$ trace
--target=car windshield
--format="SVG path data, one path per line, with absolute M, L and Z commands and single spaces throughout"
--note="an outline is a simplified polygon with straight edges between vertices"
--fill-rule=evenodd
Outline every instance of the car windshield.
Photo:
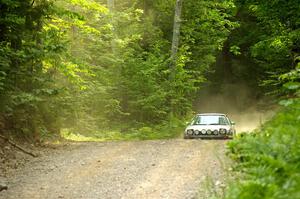
M 228 118 L 222 115 L 199 115 L 195 117 L 192 123 L 194 125 L 229 125 L 229 121 Z

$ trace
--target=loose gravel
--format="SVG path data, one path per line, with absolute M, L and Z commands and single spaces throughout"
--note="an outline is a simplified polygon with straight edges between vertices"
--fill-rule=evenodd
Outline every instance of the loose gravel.
M 147 141 L 121 142 L 89 143 L 76 143 L 54 150 L 46 155 L 34 159 L 27 163 L 22 169 L 16 170 L 7 178 L 7 183 L 8 189 L 0 192 L 0 198 L 7 199 L 55 199 L 59 198 L 76 199 L 117 199 L 121 198 L 126 199 L 148 199 L 171 198 L 169 199 L 198 198 L 203 199 L 208 198 L 220 191 L 226 180 L 226 175 L 225 166 L 226 162 L 225 149 L 226 140 L 191 140 L 175 139 L 173 140 Z

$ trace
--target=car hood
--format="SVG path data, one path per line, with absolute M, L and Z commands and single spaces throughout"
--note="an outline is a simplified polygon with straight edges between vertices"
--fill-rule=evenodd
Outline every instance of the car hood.
M 200 131 L 204 129 L 205 130 L 213 130 L 211 131 L 222 129 L 230 130 L 231 128 L 231 126 L 229 125 L 190 125 L 185 129 L 187 130 L 189 129 L 198 130 Z

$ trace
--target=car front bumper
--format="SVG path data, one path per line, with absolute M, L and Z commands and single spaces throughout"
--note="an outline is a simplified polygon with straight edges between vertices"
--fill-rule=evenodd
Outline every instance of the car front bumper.
M 227 138 L 232 139 L 233 137 L 233 135 L 227 135 L 229 134 L 223 135 L 220 134 L 216 135 L 209 135 L 205 134 L 195 135 L 194 134 L 192 135 L 184 134 L 184 138 L 188 139 L 195 138 L 223 138 L 223 139 Z

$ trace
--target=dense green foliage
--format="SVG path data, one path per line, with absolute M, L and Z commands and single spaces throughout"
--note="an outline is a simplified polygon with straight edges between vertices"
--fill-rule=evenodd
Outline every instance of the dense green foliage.
M 1 85 L 1 99 L 0 122 L 5 132 L 13 131 L 20 135 L 33 136 L 38 140 L 43 135 L 60 132 L 61 128 L 72 128 L 74 132 L 89 133 L 95 131 L 107 131 L 112 130 L 126 132 L 133 132 L 144 127 L 151 128 L 162 125 L 168 125 L 178 118 L 184 118 L 192 109 L 192 103 L 200 84 L 205 81 L 205 73 L 214 62 L 218 53 L 230 32 L 237 24 L 231 20 L 236 8 L 231 0 L 221 1 L 200 1 L 196 3 L 190 0 L 183 1 L 183 16 L 179 47 L 175 62 L 171 58 L 171 47 L 175 0 L 171 0 L 167 2 L 158 0 L 152 1 L 133 0 L 121 1 L 115 1 L 115 5 L 108 9 L 105 1 L 87 0 L 30 1 L 14 0 L 12 1 L 1 1 Z M 174 70 L 169 70 L 174 63 Z
M 229 147 L 231 151 L 231 156 L 239 163 L 237 169 L 243 172 L 239 183 L 235 182 L 229 189 L 228 198 L 232 199 L 236 198 L 251 199 L 276 199 L 291 198 L 295 199 L 300 198 L 300 136 L 299 132 L 300 126 L 300 102 L 299 100 L 290 105 L 289 105 L 279 113 L 269 122 L 264 125 L 262 129 L 252 134 L 245 134 L 230 143 Z
M 51 30 L 45 30 L 43 24 L 46 19 L 52 12 L 52 4 L 47 1 L 40 1 L 37 3 L 27 0 L 23 1 L 1 1 L 0 14 L 1 12 L 0 33 L 0 72 L 1 76 L 0 80 L 1 100 L 1 126 L 20 134 L 19 129 L 22 129 L 22 133 L 37 135 L 39 130 L 42 134 L 43 129 L 38 129 L 38 127 L 46 127 L 56 132 L 55 125 L 56 121 L 54 119 L 59 112 L 52 107 L 57 102 L 55 97 L 60 92 L 53 81 L 51 71 L 46 72 L 43 63 L 43 59 L 52 59 L 52 55 L 61 53 L 64 49 L 63 44 L 56 41 L 58 32 Z M 41 122 L 46 125 L 41 126 Z
M 299 91 L 300 85 L 300 66 L 299 61 L 300 43 L 300 9 L 298 1 L 262 1 L 251 0 L 247 1 L 236 1 L 240 8 L 238 17 L 241 21 L 241 27 L 233 32 L 230 38 L 230 42 L 236 49 L 228 49 L 236 53 L 231 59 L 233 63 L 232 71 L 236 73 L 236 77 L 243 76 L 252 83 L 251 77 L 255 76 L 256 81 L 260 81 L 264 88 L 259 90 L 280 97 L 280 103 L 283 107 L 274 117 L 261 128 L 250 134 L 243 134 L 235 140 L 229 143 L 230 154 L 237 163 L 236 169 L 240 172 L 240 180 L 231 185 L 226 198 L 261 199 L 265 198 L 269 199 L 300 198 L 300 159 L 299 161 L 300 153 L 300 99 Z M 256 67 L 249 67 L 241 69 L 239 74 L 235 64 L 250 65 L 244 62 L 249 61 L 251 65 Z M 249 73 L 245 77 L 243 73 Z
M 246 84 L 255 97 L 264 96 L 266 93 L 279 96 L 286 94 L 282 88 L 283 82 L 278 80 L 280 75 L 294 69 L 299 61 L 299 40 L 300 36 L 299 27 L 299 5 L 299 1 L 295 0 L 283 1 L 277 0 L 272 2 L 265 0 L 260 1 L 252 0 L 236 0 L 237 11 L 235 17 L 241 26 L 232 31 L 226 42 L 217 63 L 213 68 L 217 71 L 214 75 L 210 77 L 216 87 L 220 87 L 221 83 L 238 84 Z M 224 78 L 219 78 L 222 74 Z

